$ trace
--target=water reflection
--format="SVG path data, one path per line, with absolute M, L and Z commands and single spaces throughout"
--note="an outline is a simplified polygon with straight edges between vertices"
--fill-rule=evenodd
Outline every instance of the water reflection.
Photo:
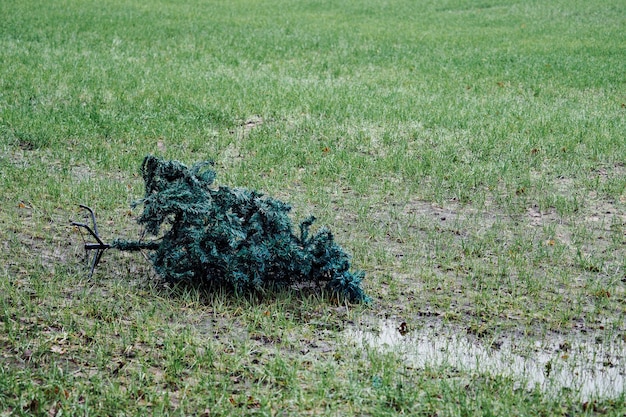
M 382 321 L 378 333 L 360 330 L 347 330 L 347 338 L 360 345 L 367 345 L 382 349 L 392 349 L 402 354 L 407 362 L 417 368 L 444 366 L 467 371 L 487 372 L 492 374 L 509 376 L 529 388 L 537 386 L 547 393 L 559 394 L 564 388 L 578 393 L 583 401 L 600 397 L 617 397 L 625 391 L 626 383 L 626 363 L 624 359 L 624 341 L 598 344 L 592 341 L 558 339 L 554 338 L 524 346 L 524 340 L 498 340 L 497 348 L 484 346 L 461 335 L 447 334 L 439 329 L 426 329 L 405 333 L 400 323 L 389 321 Z

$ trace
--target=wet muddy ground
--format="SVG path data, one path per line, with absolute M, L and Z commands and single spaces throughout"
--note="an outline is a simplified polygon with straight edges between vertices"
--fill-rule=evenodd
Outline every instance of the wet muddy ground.
M 381 320 L 373 326 L 355 326 L 344 331 L 345 340 L 362 347 L 398 353 L 407 364 L 417 372 L 427 369 L 437 369 L 458 370 L 467 373 L 485 373 L 513 378 L 520 387 L 531 389 L 537 387 L 546 393 L 557 396 L 564 390 L 579 393 L 581 402 L 593 398 L 614 398 L 624 393 L 626 386 L 626 353 L 624 339 L 603 340 L 599 337 L 586 337 L 551 334 L 532 341 L 519 336 L 502 336 L 487 340 L 481 340 L 434 323 L 412 331 L 404 321 L 394 320 Z

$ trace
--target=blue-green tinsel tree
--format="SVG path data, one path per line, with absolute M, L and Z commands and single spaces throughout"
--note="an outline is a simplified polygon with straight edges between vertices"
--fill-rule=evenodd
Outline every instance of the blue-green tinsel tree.
M 356 302 L 369 300 L 361 287 L 364 272 L 350 272 L 350 256 L 335 242 L 331 231 L 324 227 L 311 235 L 310 228 L 315 219 L 313 215 L 300 223 L 299 236 L 293 234 L 291 218 L 287 215 L 291 208 L 288 204 L 247 189 L 212 186 L 216 175 L 209 167 L 211 162 L 201 162 L 189 168 L 178 161 L 168 161 L 149 155 L 144 159 L 141 170 L 145 184 L 145 196 L 134 205 L 143 204 L 143 212 L 137 221 L 156 239 L 148 241 L 115 240 L 111 246 L 123 250 L 152 250 L 151 260 L 157 273 L 168 281 L 233 287 L 237 291 L 247 291 L 275 285 L 281 286 L 304 282 L 322 282 L 332 294 Z

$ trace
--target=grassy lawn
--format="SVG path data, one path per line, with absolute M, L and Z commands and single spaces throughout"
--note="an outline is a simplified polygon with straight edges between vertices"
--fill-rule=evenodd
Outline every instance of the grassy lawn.
M 626 411 L 624 354 L 602 354 L 625 346 L 626 336 L 626 1 L 402 0 L 262 0 L 104 0 L 0 1 L 0 369 L 0 415 L 197 415 L 623 415 Z M 368 305 L 339 304 L 316 291 L 283 291 L 244 295 L 169 288 L 160 281 L 143 255 L 108 251 L 91 279 L 84 270 L 80 233 L 68 223 L 82 218 L 78 203 L 94 207 L 103 239 L 136 238 L 140 232 L 129 204 L 142 196 L 141 161 L 149 153 L 190 163 L 213 158 L 219 184 L 256 189 L 292 204 L 295 222 L 312 213 L 353 256 L 354 267 L 367 272 L 363 285 L 374 301 Z M 573 359 L 599 364 L 592 379 L 616 374 L 611 395 L 569 387 L 550 390 L 541 384 L 527 385 L 522 375 L 471 365 L 418 361 L 417 339 L 428 333 L 435 340 L 458 340 L 495 354 L 505 348 L 545 369 L 546 380 Z M 382 342 L 381 322 L 400 327 L 393 346 Z

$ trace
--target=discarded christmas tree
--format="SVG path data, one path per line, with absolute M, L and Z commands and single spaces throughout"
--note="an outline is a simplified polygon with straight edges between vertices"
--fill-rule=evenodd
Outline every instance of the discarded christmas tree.
M 287 203 L 265 196 L 261 193 L 240 188 L 214 187 L 215 172 L 209 168 L 210 162 L 198 163 L 189 168 L 177 161 L 167 161 L 148 155 L 142 163 L 142 173 L 145 183 L 145 197 L 134 205 L 143 205 L 143 213 L 137 220 L 154 239 L 147 241 L 116 240 L 109 247 L 127 251 L 140 250 L 152 251 L 151 260 L 157 273 L 169 282 L 175 283 L 184 282 L 212 286 L 229 286 L 238 291 L 247 291 L 272 286 L 285 286 L 305 282 L 324 283 L 330 293 L 354 302 L 369 300 L 360 285 L 364 272 L 350 272 L 350 258 L 335 241 L 330 231 L 325 226 L 312 235 L 309 229 L 316 218 L 312 216 L 300 223 L 299 237 L 293 233 L 291 220 L 288 214 L 291 208 Z

